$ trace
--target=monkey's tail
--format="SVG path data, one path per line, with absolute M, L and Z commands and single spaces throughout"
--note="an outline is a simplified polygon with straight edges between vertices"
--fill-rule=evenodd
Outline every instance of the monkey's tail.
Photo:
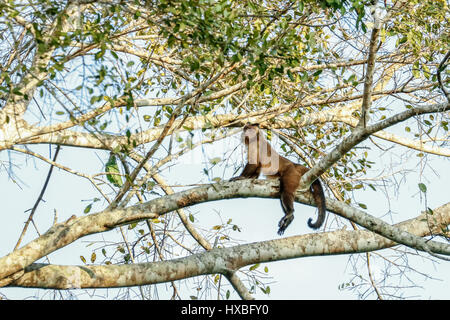
M 311 186 L 311 191 L 313 195 L 314 200 L 318 209 L 318 216 L 317 221 L 313 223 L 311 218 L 308 219 L 308 226 L 313 229 L 317 229 L 321 227 L 325 219 L 326 213 L 326 209 L 324 192 L 321 184 L 319 180 L 320 179 L 316 179 Z

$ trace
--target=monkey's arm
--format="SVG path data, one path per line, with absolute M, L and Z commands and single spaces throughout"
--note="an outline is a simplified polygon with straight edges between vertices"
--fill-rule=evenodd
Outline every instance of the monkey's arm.
M 260 166 L 256 164 L 253 164 L 247 163 L 243 170 L 243 171 L 240 176 L 237 176 L 230 179 L 230 181 L 232 181 L 244 179 L 258 178 L 260 174 Z

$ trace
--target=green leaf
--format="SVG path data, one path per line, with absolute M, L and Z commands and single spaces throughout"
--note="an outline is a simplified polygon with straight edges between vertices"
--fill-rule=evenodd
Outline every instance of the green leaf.
M 260 265 L 259 263 L 258 263 L 254 265 L 249 268 L 250 271 L 252 271 L 258 268 Z
M 295 81 L 295 78 L 291 71 L 288 69 L 287 72 L 287 74 L 290 80 L 293 82 Z
M 133 229 L 137 226 L 137 222 L 133 222 L 135 223 L 130 223 L 132 224 L 128 225 L 128 230 L 132 230 Z
M 89 213 L 92 207 L 92 203 L 87 206 L 85 208 L 83 212 L 86 214 Z
M 104 56 L 105 52 L 105 50 L 101 50 L 97 52 L 96 52 L 94 56 L 95 60 L 99 60 L 100 59 Z
M 23 94 L 19 89 L 15 88 L 11 91 L 15 94 L 18 95 L 23 96 Z
M 418 185 L 421 192 L 426 193 L 427 189 L 426 185 L 422 183 L 419 183 Z
M 268 295 L 269 293 L 270 295 L 270 288 L 268 285 L 266 288 L 260 287 L 260 289 L 263 293 Z
M 109 174 L 106 175 L 109 182 L 110 182 L 115 186 L 119 188 L 122 187 L 123 183 L 122 177 L 119 175 L 117 175 L 120 172 L 117 164 L 115 155 L 111 153 L 108 161 L 105 165 L 105 172 L 114 173 L 118 173 L 116 174 Z
M 210 163 L 214 165 L 218 164 L 222 159 L 220 157 L 216 157 L 211 159 L 210 158 Z

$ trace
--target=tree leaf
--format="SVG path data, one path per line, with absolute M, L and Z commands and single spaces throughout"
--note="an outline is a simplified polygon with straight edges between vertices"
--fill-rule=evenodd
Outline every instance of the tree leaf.
M 258 268 L 260 265 L 259 263 L 258 263 L 254 265 L 249 268 L 250 271 L 252 271 Z
M 362 203 L 358 203 L 359 206 L 364 209 L 367 209 L 367 205 Z
M 115 155 L 111 153 L 108 161 L 105 165 L 105 172 L 114 173 L 120 173 L 119 169 L 117 164 Z M 106 174 L 107 178 L 109 182 L 110 182 L 115 186 L 119 188 L 123 186 L 123 181 L 121 176 L 116 174 Z
M 92 203 L 87 206 L 85 208 L 83 212 L 86 214 L 89 213 L 92 207 Z
M 418 185 L 421 192 L 426 193 L 427 189 L 426 185 L 422 183 L 419 183 Z

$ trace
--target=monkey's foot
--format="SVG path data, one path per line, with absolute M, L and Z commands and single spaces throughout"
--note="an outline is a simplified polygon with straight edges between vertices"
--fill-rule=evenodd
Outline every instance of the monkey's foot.
M 290 215 L 285 215 L 280 221 L 278 225 L 279 227 L 278 234 L 281 236 L 292 221 L 294 219 L 294 215 L 292 214 L 288 214 Z

